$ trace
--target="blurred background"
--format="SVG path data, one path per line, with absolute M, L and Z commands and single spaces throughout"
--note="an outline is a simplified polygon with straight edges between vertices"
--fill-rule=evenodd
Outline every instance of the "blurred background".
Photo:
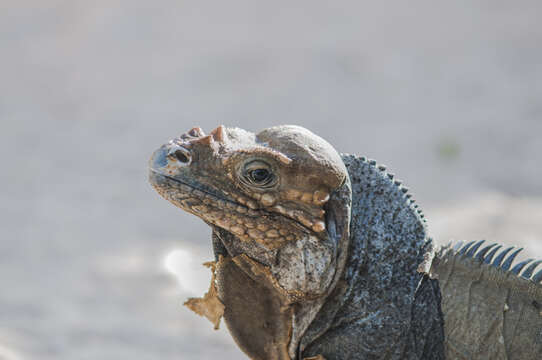
M 255 1 L 166 1 L 157 2 L 116 0 L 74 1 L 0 1 L 0 148 L 4 157 L 0 188 L 1 195 L 0 218 L 0 359 L 244 359 L 225 330 L 213 331 L 211 324 L 180 305 L 188 297 L 204 294 L 211 274 L 199 264 L 212 258 L 208 226 L 161 200 L 147 183 L 147 159 L 156 147 L 196 125 L 208 132 L 220 124 L 256 131 L 277 124 L 299 124 L 322 136 L 342 152 L 365 155 L 389 166 L 412 190 L 426 214 L 431 234 L 442 244 L 452 239 L 484 239 L 525 246 L 529 255 L 542 257 L 542 34 L 540 1 L 462 0 L 445 3 L 425 0 L 416 2 L 320 1 L 275 2 Z

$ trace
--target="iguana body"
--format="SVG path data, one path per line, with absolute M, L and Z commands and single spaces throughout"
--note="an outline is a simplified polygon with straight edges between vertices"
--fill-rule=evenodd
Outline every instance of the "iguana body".
M 150 163 L 150 182 L 163 197 L 185 210 L 201 218 L 212 227 L 216 262 L 212 265 L 214 275 L 210 290 L 203 299 L 191 299 L 186 303 L 190 308 L 211 320 L 217 327 L 222 315 L 238 345 L 251 359 L 445 359 L 542 359 L 541 271 L 533 276 L 535 264 L 523 272 L 523 279 L 505 269 L 479 263 L 498 256 L 478 244 L 459 249 L 459 254 L 450 249 L 441 250 L 432 263 L 434 254 L 422 215 L 404 187 L 385 168 L 363 158 L 339 154 L 324 140 L 300 127 L 280 126 L 253 134 L 240 129 L 220 127 L 207 136 L 197 127 L 166 144 L 154 153 Z

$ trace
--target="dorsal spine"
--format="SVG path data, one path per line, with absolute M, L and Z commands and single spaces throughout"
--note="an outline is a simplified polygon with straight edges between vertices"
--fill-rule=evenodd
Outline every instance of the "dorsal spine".
M 419 207 L 419 205 L 415 204 L 416 200 L 412 197 L 414 196 L 409 192 L 409 187 L 404 186 L 402 180 L 398 179 L 395 179 L 395 174 L 391 173 L 387 171 L 387 166 L 383 164 L 378 164 L 376 160 L 372 159 L 362 156 L 360 159 L 375 168 L 386 176 L 389 181 L 395 185 L 404 195 L 404 197 L 407 201 L 410 207 L 414 208 L 423 223 L 427 223 L 425 215 Z

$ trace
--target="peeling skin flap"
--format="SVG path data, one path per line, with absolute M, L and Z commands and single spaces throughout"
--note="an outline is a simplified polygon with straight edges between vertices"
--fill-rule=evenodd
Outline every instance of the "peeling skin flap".
M 203 265 L 211 269 L 212 275 L 210 286 L 208 292 L 201 298 L 190 298 L 183 304 L 197 314 L 206 318 L 213 324 L 215 330 L 219 329 L 220 320 L 223 316 L 225 307 L 218 298 L 215 282 L 215 276 L 216 262 L 205 262 Z

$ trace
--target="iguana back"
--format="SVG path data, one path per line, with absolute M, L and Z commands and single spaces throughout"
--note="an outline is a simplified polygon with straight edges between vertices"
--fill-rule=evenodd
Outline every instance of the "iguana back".
M 502 247 L 492 244 L 482 248 L 483 241 L 465 244 L 459 243 L 453 248 L 448 246 L 441 249 L 433 261 L 431 272 L 433 276 L 438 277 L 442 293 L 442 308 L 444 315 L 446 359 L 510 359 L 533 360 L 542 358 L 542 287 L 539 283 L 542 279 L 542 270 L 535 274 L 535 269 L 542 261 L 526 260 L 513 265 L 513 261 L 521 249 L 513 251 L 513 247 L 500 251 Z

